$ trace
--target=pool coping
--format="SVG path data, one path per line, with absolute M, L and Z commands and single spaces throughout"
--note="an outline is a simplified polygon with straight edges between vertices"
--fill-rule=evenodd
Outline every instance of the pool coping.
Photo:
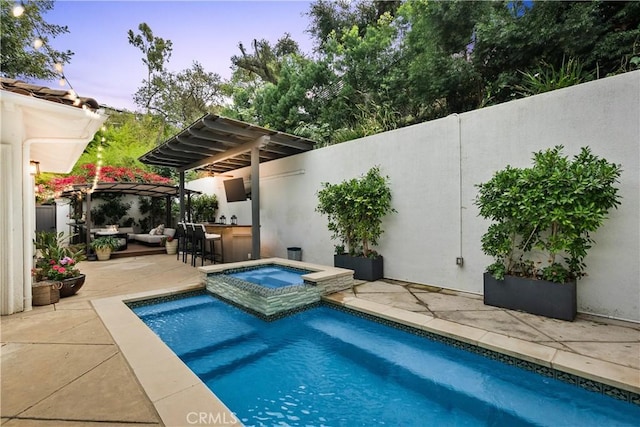
M 165 425 L 180 425 L 193 424 L 188 417 L 205 417 L 203 422 L 198 421 L 197 425 L 242 425 L 230 410 L 205 385 L 125 303 L 206 289 L 203 283 L 92 300 L 92 304 L 99 317 L 107 329 Z M 429 333 L 448 338 L 607 385 L 640 395 L 640 378 L 637 370 L 558 349 L 421 314 L 337 293 L 323 297 L 323 301 Z
M 255 260 L 243 261 L 235 263 L 219 264 L 215 264 L 206 266 L 198 267 L 198 270 L 205 275 L 220 273 L 230 269 L 274 264 L 287 267 L 313 271 L 310 273 L 302 275 L 302 278 L 314 282 L 320 282 L 339 277 L 353 275 L 353 271 L 346 269 L 321 265 L 317 264 L 300 261 L 291 260 L 274 257 Z

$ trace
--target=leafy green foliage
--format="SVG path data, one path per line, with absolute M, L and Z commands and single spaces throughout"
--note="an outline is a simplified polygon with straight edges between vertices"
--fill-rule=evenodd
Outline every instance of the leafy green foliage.
M 147 231 L 153 228 L 164 221 L 163 218 L 166 211 L 166 198 L 157 198 L 141 196 L 138 199 L 138 207 L 139 211 L 142 216 L 139 220 L 139 224 L 142 230 Z M 175 203 L 176 202 L 172 202 L 172 208 Z M 170 226 L 167 223 L 166 226 Z
M 192 198 L 191 202 L 192 216 L 193 220 L 197 222 L 202 222 L 211 220 L 215 219 L 215 213 L 218 208 L 218 200 L 216 194 L 209 195 L 205 194 L 201 194 Z
M 152 149 L 168 135 L 167 131 L 171 132 L 174 129 L 168 129 L 158 117 L 150 114 L 140 114 L 125 112 L 115 112 L 110 115 L 105 124 L 105 130 L 97 133 L 84 152 L 72 170 L 71 174 L 80 174 L 83 169 L 83 165 L 96 164 L 98 160 L 98 151 L 102 150 L 102 160 L 104 165 L 122 167 L 135 168 L 148 171 L 153 171 L 153 169 L 137 160 L 140 156 Z
M 54 8 L 54 2 L 49 0 L 35 1 L 22 3 L 24 8 L 24 14 L 19 17 L 13 17 L 12 10 L 16 2 L 4 0 L 0 0 L 1 34 L 0 44 L 1 54 L 1 75 L 12 78 L 22 78 L 53 79 L 59 76 L 54 67 L 55 63 L 68 64 L 73 54 L 71 51 L 57 51 L 50 46 L 51 39 L 69 32 L 68 27 L 46 23 L 42 15 Z M 37 37 L 44 43 L 41 48 L 36 50 L 32 44 Z
M 124 194 L 96 193 L 94 196 L 95 199 L 101 199 L 102 201 L 100 205 L 91 209 L 91 215 L 93 224 L 97 225 L 120 224 L 130 208 L 131 208 L 131 202 L 123 202 Z
M 119 240 L 112 236 L 102 236 L 98 237 L 91 242 L 90 245 L 94 250 L 103 250 L 110 249 L 111 251 L 116 250 L 119 246 Z
M 482 238 L 482 250 L 497 260 L 487 270 L 500 280 L 505 274 L 537 277 L 560 282 L 577 279 L 585 275 L 586 266 L 584 260 L 593 243 L 590 235 L 601 226 L 611 208 L 616 208 L 620 203 L 615 185 L 621 173 L 621 167 L 593 155 L 587 146 L 571 160 L 561 154 L 562 146 L 534 153 L 532 168 L 518 169 L 509 166 L 495 173 L 491 181 L 478 185 L 479 191 L 475 203 L 479 208 L 481 216 L 493 221 Z M 536 251 L 541 251 L 545 254 L 547 266 L 536 255 Z
M 584 73 L 581 65 L 578 60 L 570 59 L 565 63 L 564 61 L 559 69 L 556 70 L 552 65 L 546 64 L 542 64 L 535 73 L 531 72 L 523 73 L 524 80 L 520 85 L 516 86 L 520 94 L 526 96 L 538 94 L 567 87 L 578 84 L 588 79 Z
M 389 213 L 396 212 L 391 205 L 391 192 L 389 186 L 389 178 L 381 175 L 379 167 L 373 167 L 363 177 L 346 180 L 339 184 L 322 183 L 322 188 L 318 193 L 319 204 L 315 210 L 328 217 L 328 228 L 333 234 L 332 238 L 340 240 L 352 255 L 377 256 L 371 247 L 377 245 L 379 237 L 383 234 L 382 219 Z

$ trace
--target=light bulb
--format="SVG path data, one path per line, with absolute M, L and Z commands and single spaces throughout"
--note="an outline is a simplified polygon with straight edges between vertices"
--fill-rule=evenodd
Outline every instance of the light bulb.
M 33 43 L 33 46 L 36 50 L 42 47 L 43 43 L 42 39 L 38 38 L 36 38 Z
M 25 10 L 23 6 L 21 5 L 15 5 L 12 11 L 13 16 L 15 17 L 19 17 L 23 14 Z
M 66 79 L 63 78 L 59 80 L 59 85 L 61 86 L 65 86 L 66 84 Z
M 73 103 L 74 106 L 76 106 L 80 105 L 81 101 L 80 98 L 75 98 L 74 102 Z
M 101 142 L 105 142 L 106 140 L 105 136 L 104 138 L 103 136 L 101 139 Z
M 98 146 L 98 148 L 97 148 L 100 153 L 103 149 L 103 147 L 102 146 Z
M 63 67 L 62 63 L 59 63 L 59 62 L 55 64 L 54 67 L 57 72 L 62 73 L 63 71 Z
M 104 133 L 106 130 L 106 126 L 103 125 L 101 128 L 101 129 Z

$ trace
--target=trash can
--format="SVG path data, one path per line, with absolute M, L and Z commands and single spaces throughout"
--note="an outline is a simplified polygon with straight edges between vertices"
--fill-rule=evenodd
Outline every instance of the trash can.
M 289 247 L 287 248 L 288 254 L 288 259 L 291 260 L 301 261 L 302 257 L 301 256 L 302 249 L 299 247 Z

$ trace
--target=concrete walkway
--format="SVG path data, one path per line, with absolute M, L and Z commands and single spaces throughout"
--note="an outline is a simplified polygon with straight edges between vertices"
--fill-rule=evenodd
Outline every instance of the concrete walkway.
M 147 291 L 200 282 L 198 270 L 166 254 L 140 257 L 116 259 L 104 262 L 84 262 L 79 266 L 87 276 L 86 283 L 76 296 L 63 299 L 57 304 L 36 308 L 32 311 L 1 318 L 1 421 L 3 426 L 159 426 L 162 421 L 108 332 L 99 319 L 90 303 L 91 299 Z M 359 301 L 361 306 L 384 307 L 392 306 L 428 318 L 441 319 L 560 350 L 591 360 L 601 361 L 608 366 L 617 367 L 629 378 L 630 383 L 640 383 L 640 325 L 585 316 L 581 316 L 574 322 L 564 322 L 486 306 L 482 302 L 481 297 L 401 282 L 386 280 L 359 284 L 354 289 L 334 296 L 335 300 Z

